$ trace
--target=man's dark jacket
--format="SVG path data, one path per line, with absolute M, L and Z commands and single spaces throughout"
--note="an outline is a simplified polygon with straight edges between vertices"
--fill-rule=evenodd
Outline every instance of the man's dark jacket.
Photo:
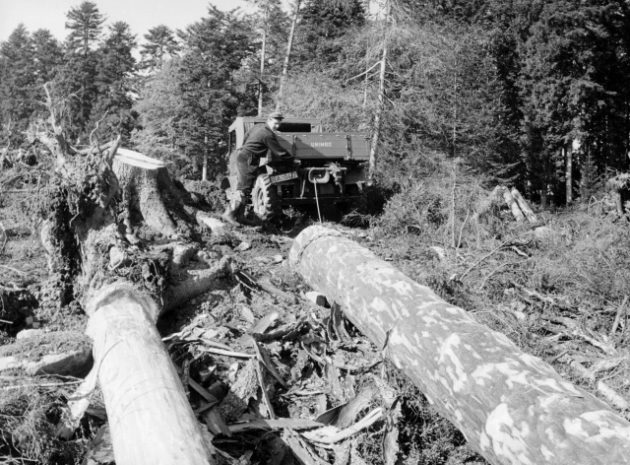
M 247 154 L 251 164 L 257 164 L 261 157 L 266 157 L 268 149 L 274 159 L 287 158 L 292 157 L 279 143 L 275 134 L 266 124 L 260 124 L 255 126 L 248 134 L 244 143 L 240 151 Z

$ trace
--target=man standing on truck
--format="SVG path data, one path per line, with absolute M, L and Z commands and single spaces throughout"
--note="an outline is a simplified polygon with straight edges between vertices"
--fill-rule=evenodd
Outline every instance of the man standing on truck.
M 241 148 L 233 153 L 230 157 L 229 166 L 230 175 L 236 177 L 237 183 L 234 191 L 235 197 L 230 203 L 222 217 L 227 222 L 234 225 L 244 222 L 243 213 L 246 201 L 249 196 L 255 180 L 261 158 L 266 157 L 268 152 L 271 153 L 272 160 L 289 160 L 293 157 L 280 145 L 274 131 L 278 129 L 283 119 L 283 115 L 279 112 L 271 112 L 265 124 L 255 125 L 248 134 Z

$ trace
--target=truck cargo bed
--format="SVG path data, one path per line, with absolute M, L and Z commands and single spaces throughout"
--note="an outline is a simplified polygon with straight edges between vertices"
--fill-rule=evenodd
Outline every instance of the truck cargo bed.
M 368 138 L 365 134 L 354 133 L 278 133 L 278 139 L 281 145 L 295 157 L 302 160 L 335 159 L 365 161 L 369 159 L 369 152 L 370 142 Z

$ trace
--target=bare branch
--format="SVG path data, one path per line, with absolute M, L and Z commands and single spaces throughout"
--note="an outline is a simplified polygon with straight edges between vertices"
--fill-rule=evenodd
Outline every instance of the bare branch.
M 354 79 L 362 76 L 370 72 L 371 70 L 380 65 L 380 59 L 379 61 L 373 64 L 370 68 L 359 74 L 349 78 L 345 81 L 346 83 Z

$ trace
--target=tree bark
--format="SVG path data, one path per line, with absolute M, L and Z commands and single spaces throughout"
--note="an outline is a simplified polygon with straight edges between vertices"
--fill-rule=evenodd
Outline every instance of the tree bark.
M 566 381 L 547 364 L 537 358 L 522 352 L 502 334 L 490 330 L 461 309 L 443 301 L 428 288 L 415 282 L 369 251 L 334 231 L 320 226 L 310 226 L 296 238 L 289 256 L 290 263 L 312 287 L 340 305 L 351 322 L 366 335 L 415 383 L 440 412 L 464 434 L 471 446 L 493 464 L 534 465 L 582 464 L 589 465 L 630 464 L 630 423 L 615 413 L 603 402 Z
M 569 205 L 573 202 L 573 178 L 572 174 L 573 168 L 573 152 L 572 147 L 567 147 L 563 150 L 566 152 L 566 177 L 565 181 L 566 193 L 566 204 Z
M 387 0 L 385 8 L 383 45 L 380 68 L 379 81 L 379 85 L 378 104 L 374 120 L 374 128 L 369 158 L 368 173 L 368 182 L 373 183 L 376 171 L 376 167 L 378 151 L 383 114 L 385 106 L 385 85 L 387 61 L 388 50 L 387 29 L 389 21 L 391 5 L 389 0 Z
M 86 310 L 90 316 L 87 333 L 93 340 L 93 353 L 100 386 L 104 397 L 116 463 L 120 465 L 139 465 L 174 464 L 207 465 L 211 463 L 209 451 L 204 441 L 199 424 L 191 408 L 177 373 L 155 327 L 159 312 L 158 308 L 151 299 L 130 286 L 115 284 L 102 289 L 87 302 Z
M 287 49 L 282 70 L 276 102 L 275 110 L 279 111 L 281 107 L 283 95 L 284 87 L 286 80 L 294 36 L 296 26 L 300 8 L 301 0 L 296 0 L 295 12 L 293 17 L 288 40 Z
M 207 181 L 208 165 L 208 157 L 209 159 L 208 152 L 208 138 L 207 133 L 204 137 L 204 152 L 202 164 L 202 173 L 201 177 L 202 181 Z
M 264 20 L 262 34 L 261 54 L 259 74 L 258 93 L 258 116 L 262 118 L 263 104 L 263 82 L 265 66 L 266 51 L 267 33 L 267 27 L 269 16 L 269 1 L 265 2 L 264 16 Z
M 124 222 L 128 233 L 141 224 L 148 226 L 152 231 L 169 238 L 184 237 L 190 236 L 191 232 L 189 224 L 195 220 L 187 214 L 184 208 L 181 196 L 170 177 L 167 169 L 163 163 L 127 149 L 118 149 L 118 153 L 112 162 L 112 169 L 118 180 L 121 189 L 124 214 Z

